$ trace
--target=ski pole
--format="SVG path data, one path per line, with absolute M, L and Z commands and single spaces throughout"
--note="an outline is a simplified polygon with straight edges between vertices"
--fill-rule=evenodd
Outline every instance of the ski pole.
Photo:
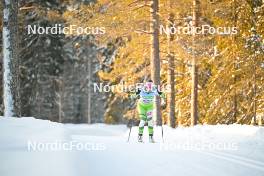
M 163 125 L 161 125 L 162 135 L 162 140 L 164 144 L 164 134 L 163 129 Z
M 128 143 L 130 139 L 131 129 L 132 131 L 132 126 L 131 124 L 129 133 L 127 141 Z
M 127 142 L 129 142 L 132 129 L 134 123 L 133 119 L 130 119 L 128 124 L 130 128 L 129 134 L 128 137 Z M 133 111 L 133 118 L 135 118 L 135 108 Z

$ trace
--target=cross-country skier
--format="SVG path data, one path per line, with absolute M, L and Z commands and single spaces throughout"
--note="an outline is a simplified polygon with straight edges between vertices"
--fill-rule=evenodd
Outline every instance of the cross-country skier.
M 143 87 L 136 90 L 136 93 L 131 96 L 133 98 L 138 98 L 137 107 L 138 114 L 140 118 L 139 129 L 138 138 L 138 142 L 143 142 L 143 136 L 144 126 L 147 121 L 148 127 L 149 137 L 149 141 L 153 143 L 154 142 L 153 135 L 153 116 L 154 104 L 154 100 L 155 96 L 160 96 L 163 100 L 164 103 L 165 101 L 164 102 L 165 96 L 165 94 L 164 94 L 158 90 L 156 86 L 153 84 L 152 80 L 148 80 L 143 86 Z

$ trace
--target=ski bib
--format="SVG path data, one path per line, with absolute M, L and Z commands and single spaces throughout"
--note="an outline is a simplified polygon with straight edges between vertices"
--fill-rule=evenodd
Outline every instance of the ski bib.
M 157 91 L 157 90 L 152 91 L 150 92 L 146 92 L 142 90 L 141 90 L 139 95 L 140 99 L 139 97 L 139 102 L 143 104 L 153 104 L 155 96 L 159 95 Z

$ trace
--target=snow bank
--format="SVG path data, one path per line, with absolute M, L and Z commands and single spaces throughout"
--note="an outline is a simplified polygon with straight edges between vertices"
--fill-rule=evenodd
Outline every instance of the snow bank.
M 243 175 L 262 176 L 264 172 L 264 128 L 246 125 L 217 125 L 213 126 L 209 125 L 185 128 L 181 127 L 173 129 L 164 125 L 164 143 L 162 142 L 161 133 L 161 127 L 155 127 L 155 131 L 154 135 L 156 143 L 148 143 L 147 128 L 145 128 L 144 135 L 144 143 L 137 143 L 137 127 L 132 127 L 130 142 L 126 143 L 129 131 L 125 125 L 114 125 L 96 124 L 90 125 L 82 124 L 78 125 L 74 124 L 61 124 L 44 120 L 38 120 L 31 117 L 19 118 L 6 118 L 0 117 L 0 175 L 11 176 L 47 176 L 45 175 L 56 176 L 60 175 L 67 176 L 105 176 L 124 175 L 131 176 L 137 174 L 156 176 L 164 175 L 195 176 L 199 175 L 204 176 L 219 176 L 226 175 L 239 176 Z M 81 149 L 77 147 L 66 150 L 63 147 L 58 150 L 28 150 L 28 141 L 43 143 L 53 143 L 70 144 L 73 140 L 77 144 L 89 146 L 89 150 Z M 229 148 L 220 148 L 224 146 Z

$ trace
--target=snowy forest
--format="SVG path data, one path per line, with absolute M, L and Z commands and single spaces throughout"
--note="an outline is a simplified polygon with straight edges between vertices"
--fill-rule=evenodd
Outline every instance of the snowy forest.
M 262 124 L 264 113 L 264 104 L 263 83 L 264 79 L 263 44 L 263 20 L 264 7 L 262 0 L 203 0 L 199 1 L 185 0 L 160 0 L 155 8 L 150 5 L 151 1 L 134 1 L 128 0 L 116 1 L 102 0 L 98 1 L 88 0 L 51 0 L 43 1 L 35 0 L 19 1 L 11 0 L 12 6 L 1 4 L 1 13 L 5 12 L 2 8 L 14 8 L 9 22 L 1 21 L 1 40 L 5 38 L 3 29 L 8 26 L 13 33 L 10 37 L 12 46 L 10 56 L 5 56 L 4 49 L 1 55 L 1 63 L 6 59 L 10 59 L 11 77 L 11 93 L 13 97 L 13 116 L 26 116 L 66 123 L 93 123 L 98 122 L 115 123 L 125 123 L 132 118 L 137 118 L 134 113 L 135 102 L 130 100 L 127 92 L 108 92 L 100 93 L 93 91 L 94 83 L 101 83 L 109 85 L 128 84 L 134 84 L 142 82 L 147 78 L 152 78 L 156 84 L 167 84 L 171 86 L 171 90 L 167 95 L 167 107 L 157 114 L 159 123 L 168 124 L 173 127 L 177 125 L 210 124 L 230 124 L 234 123 L 245 124 Z M 52 27 L 56 25 L 67 26 L 72 24 L 83 27 L 90 26 L 92 31 L 90 35 L 42 34 L 28 34 L 28 26 Z M 220 27 L 225 28 L 218 34 L 213 34 L 209 30 L 199 35 L 183 33 L 176 30 L 190 25 Z M 0 70 L 3 78 L 0 92 L 4 94 L 4 63 Z M 0 113 L 4 115 L 5 104 L 3 96 L 0 101 L 1 105 Z
M 264 115 L 264 104 L 263 83 L 264 79 L 263 44 L 263 17 L 264 9 L 262 0 L 249 0 L 241 1 L 231 0 L 195 1 L 195 8 L 192 0 L 161 0 L 156 8 L 149 5 L 150 1 L 110 1 L 106 0 L 96 1 L 53 0 L 45 1 L 31 0 L 29 1 L 9 1 L 13 3 L 17 3 L 9 22 L 1 21 L 1 33 L 4 38 L 2 29 L 7 25 L 11 31 L 17 31 L 10 37 L 13 39 L 10 64 L 12 80 L 11 93 L 14 100 L 14 116 L 28 116 L 66 123 L 92 123 L 96 122 L 117 123 L 124 123 L 132 118 L 136 118 L 133 112 L 135 103 L 129 99 L 127 93 L 111 92 L 99 93 L 93 91 L 94 83 L 102 83 L 110 85 L 127 84 L 134 84 L 142 82 L 147 78 L 152 78 L 156 84 L 169 84 L 172 89 L 167 95 L 167 108 L 162 110 L 157 119 L 165 124 L 178 125 L 230 123 L 251 124 L 261 123 Z M 28 34 L 28 25 L 37 25 L 43 27 L 51 27 L 58 24 L 62 26 L 73 24 L 84 27 L 88 26 L 92 28 L 92 34 L 86 35 L 76 35 Z M 191 25 L 202 26 L 224 27 L 220 34 L 213 34 L 208 31 L 200 35 L 185 34 L 175 30 Z M 1 96 L 1 115 L 4 113 L 4 100 Z M 4 83 L 1 87 L 1 93 L 4 93 Z M 3 63 L 4 53 L 2 53 L 1 62 Z M 100 28 L 105 30 L 100 35 Z M 2 75 L 5 68 L 1 66 Z M 10 8 L 6 5 L 0 8 Z
M 264 176 L 264 39 L 264 0 L 2 0 L 0 7 L 0 48 L 0 75 L 0 164 L 0 176 L 120 176 L 133 176 L 137 174 L 156 176 Z

